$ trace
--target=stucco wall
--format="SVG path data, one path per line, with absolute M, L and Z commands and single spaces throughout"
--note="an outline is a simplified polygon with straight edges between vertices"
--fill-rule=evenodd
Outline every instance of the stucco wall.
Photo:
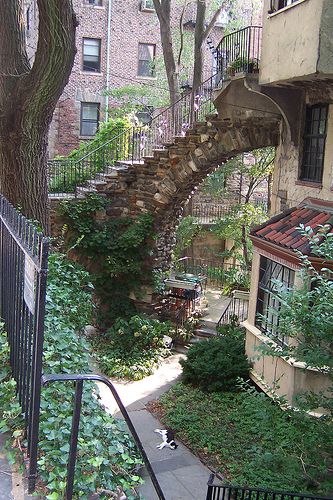
M 319 45 L 319 34 L 321 23 L 321 17 L 324 0 L 300 0 L 286 8 L 271 14 L 267 14 L 270 7 L 270 0 L 265 0 L 263 20 L 263 30 L 262 51 L 260 65 L 259 83 L 264 84 L 297 78 L 308 75 L 314 75 L 317 70 L 317 65 Z
M 323 177 L 322 184 L 314 184 L 298 181 L 299 170 L 299 166 L 302 159 L 302 147 L 295 146 L 293 142 L 288 141 L 286 137 L 282 140 L 277 150 L 272 192 L 272 216 L 288 208 L 296 206 L 306 198 L 311 197 L 329 201 L 333 201 L 333 104 L 330 104 L 329 109 L 325 150 Z M 304 114 L 304 109 L 299 111 Z

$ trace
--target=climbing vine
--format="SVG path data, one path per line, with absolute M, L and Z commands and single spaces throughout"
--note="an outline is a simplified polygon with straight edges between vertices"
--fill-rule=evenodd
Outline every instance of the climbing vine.
M 97 195 L 90 195 L 84 200 L 63 202 L 60 209 L 68 225 L 66 244 L 69 248 L 74 247 L 75 254 L 79 256 L 92 274 L 94 283 L 100 304 L 100 310 L 103 321 L 107 324 L 112 323 L 114 319 L 120 316 L 129 317 L 135 313 L 135 308 L 133 302 L 129 297 L 132 291 L 138 297 L 142 285 L 152 285 L 153 277 L 147 262 L 152 252 L 153 236 L 153 219 L 151 214 L 143 214 L 133 218 L 128 217 L 110 218 L 105 214 L 110 205 L 110 201 Z

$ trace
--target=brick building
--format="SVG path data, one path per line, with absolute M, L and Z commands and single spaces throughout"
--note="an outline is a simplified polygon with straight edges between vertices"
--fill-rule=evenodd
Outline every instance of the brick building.
M 107 90 L 117 87 L 139 84 L 147 86 L 147 95 L 151 86 L 159 86 L 151 64 L 158 58 L 162 59 L 162 48 L 160 38 L 159 23 L 151 0 L 72 0 L 79 23 L 76 34 L 77 52 L 71 76 L 55 110 L 49 137 L 49 156 L 65 155 L 78 146 L 80 141 L 89 139 L 95 134 L 99 122 L 107 119 L 107 109 L 111 99 L 105 95 Z M 37 0 L 24 0 L 24 14 L 29 55 L 32 59 L 36 45 L 38 22 Z M 222 22 L 217 24 L 210 36 L 211 47 L 205 47 L 205 72 L 209 77 L 214 69 L 212 47 L 218 43 L 222 36 Z M 184 31 L 194 32 L 194 12 L 189 8 L 184 19 Z M 172 13 L 172 21 L 176 33 L 178 28 L 181 6 L 174 5 Z

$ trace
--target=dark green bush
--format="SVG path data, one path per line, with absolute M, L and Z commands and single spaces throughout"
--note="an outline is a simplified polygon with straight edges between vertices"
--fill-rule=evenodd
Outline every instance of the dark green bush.
M 191 347 L 188 353 L 187 359 L 180 362 L 183 369 L 183 381 L 192 385 L 200 388 L 209 392 L 220 391 L 232 391 L 236 390 L 236 381 L 238 377 L 247 378 L 249 373 L 250 366 L 244 348 L 244 335 L 241 334 L 241 330 L 236 328 L 229 328 L 229 333 L 200 342 Z

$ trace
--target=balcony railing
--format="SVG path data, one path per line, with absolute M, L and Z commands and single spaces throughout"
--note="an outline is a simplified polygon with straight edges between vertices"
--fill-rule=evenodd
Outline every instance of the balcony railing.
M 259 65 L 261 49 L 262 30 L 262 26 L 249 26 L 224 37 L 221 41 L 217 48 L 218 56 L 218 70 L 221 80 L 227 80 L 231 77 L 239 73 L 256 73 L 259 69 Z
M 212 473 L 209 479 L 206 500 L 329 500 L 329 497 L 326 497 L 308 494 L 297 493 L 259 488 L 241 487 L 229 485 L 222 485 L 214 484 L 215 477 Z

